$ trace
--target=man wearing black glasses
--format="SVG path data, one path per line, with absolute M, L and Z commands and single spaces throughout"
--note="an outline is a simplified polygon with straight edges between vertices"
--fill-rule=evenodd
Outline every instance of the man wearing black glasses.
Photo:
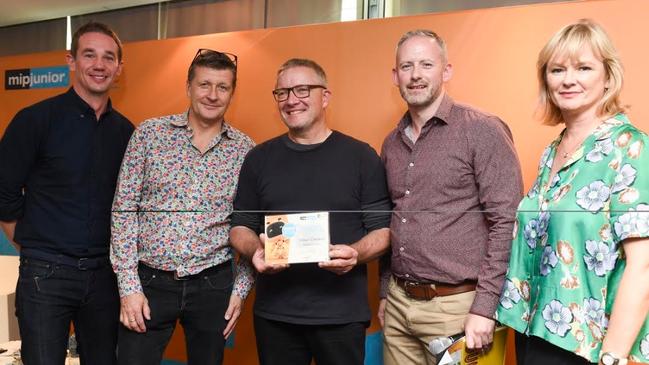
M 186 339 L 188 364 L 222 364 L 225 340 L 231 333 L 240 315 L 242 304 L 252 285 L 252 269 L 241 261 L 233 271 L 233 251 L 228 242 L 229 219 L 239 171 L 245 156 L 254 144 L 251 139 L 225 122 L 224 115 L 231 101 L 236 84 L 236 55 L 201 49 L 197 53 L 188 70 L 187 91 L 190 103 L 188 112 L 147 120 L 141 124 L 131 139 L 124 158 L 113 205 L 111 260 L 118 279 L 121 303 L 118 362 L 125 365 L 160 364 L 164 349 L 169 341 L 178 319 L 183 326 Z
M 262 365 L 275 364 L 309 365 L 313 358 L 318 365 L 361 365 L 364 360 L 365 330 L 370 321 L 365 264 L 388 250 L 390 207 L 383 166 L 375 151 L 367 144 L 330 129 L 327 125 L 325 112 L 331 98 L 324 70 L 313 60 L 291 59 L 279 68 L 274 96 L 282 119 L 289 132 L 253 148 L 242 165 L 232 221 L 231 242 L 236 249 L 250 259 L 258 272 L 254 318 L 259 359 Z M 263 212 L 330 211 L 330 260 L 316 264 L 271 265 L 264 261 L 264 236 L 257 236 L 263 229 Z

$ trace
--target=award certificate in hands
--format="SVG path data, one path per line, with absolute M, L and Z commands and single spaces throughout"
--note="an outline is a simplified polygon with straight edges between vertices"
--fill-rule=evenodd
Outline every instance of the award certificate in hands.
M 303 213 L 265 216 L 265 232 L 266 236 L 265 249 L 265 260 L 267 264 L 287 264 L 300 263 L 329 261 L 329 246 L 330 242 L 329 227 L 329 212 L 316 212 L 314 213 Z

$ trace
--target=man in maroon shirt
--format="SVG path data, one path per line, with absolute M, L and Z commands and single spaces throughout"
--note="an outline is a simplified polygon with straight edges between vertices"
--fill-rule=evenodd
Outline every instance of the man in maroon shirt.
M 516 208 L 522 194 L 522 178 L 510 130 L 499 118 L 455 102 L 445 93 L 444 83 L 450 80 L 453 67 L 448 63 L 444 41 L 431 30 L 415 30 L 404 34 L 398 44 L 393 78 L 408 106 L 408 111 L 384 141 L 381 155 L 386 167 L 390 195 L 395 207 L 391 222 L 392 255 L 382 274 L 382 297 L 379 314 L 385 333 L 384 364 L 434 364 L 435 360 L 426 347 L 434 338 L 466 332 L 468 348 L 487 349 L 492 341 L 495 313 L 508 261 Z

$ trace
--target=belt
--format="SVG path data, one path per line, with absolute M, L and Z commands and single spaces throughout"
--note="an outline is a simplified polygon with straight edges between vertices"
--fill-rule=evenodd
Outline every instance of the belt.
M 165 278 L 177 281 L 184 281 L 198 279 L 208 275 L 216 274 L 224 269 L 230 268 L 231 264 L 231 260 L 226 261 L 226 262 L 207 268 L 196 274 L 181 276 L 179 276 L 177 271 L 169 271 L 157 269 L 149 266 L 143 262 L 139 262 L 139 269 L 143 271 L 148 271 L 154 273 L 159 276 Z
M 403 289 L 408 297 L 418 300 L 430 300 L 439 296 L 446 296 L 473 291 L 476 289 L 476 282 L 472 281 L 466 281 L 459 284 L 451 285 L 452 284 L 430 283 L 420 283 L 406 280 L 393 276 L 396 284 Z
M 21 259 L 25 262 L 29 262 L 30 259 L 44 261 L 51 263 L 63 265 L 76 268 L 81 271 L 90 270 L 94 270 L 112 265 L 108 256 L 108 255 L 92 257 L 77 257 L 58 254 L 51 254 L 32 250 L 27 254 L 21 253 Z

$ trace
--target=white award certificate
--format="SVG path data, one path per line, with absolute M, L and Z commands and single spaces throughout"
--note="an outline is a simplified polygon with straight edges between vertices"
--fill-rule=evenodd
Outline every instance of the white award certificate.
M 303 213 L 265 216 L 265 232 L 266 236 L 265 249 L 265 259 L 268 264 L 289 264 L 298 263 L 321 262 L 329 260 L 329 246 L 330 242 L 329 225 L 329 212 L 316 212 L 314 213 Z

